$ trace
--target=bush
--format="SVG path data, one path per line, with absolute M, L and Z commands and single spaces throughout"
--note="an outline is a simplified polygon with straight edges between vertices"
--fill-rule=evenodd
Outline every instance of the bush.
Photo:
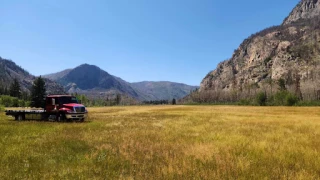
M 4 95 L 0 96 L 0 104 L 5 107 L 25 107 L 29 106 L 30 102 L 29 101 L 19 100 L 18 98 L 9 96 L 7 95 Z
M 267 101 L 267 97 L 265 93 L 263 92 L 261 92 L 257 94 L 256 97 L 256 101 L 259 106 L 265 106 Z
M 286 97 L 286 105 L 288 106 L 292 106 L 298 103 L 299 99 L 298 101 L 298 97 L 290 93 L 288 93 Z
M 0 112 L 3 112 L 5 109 L 3 105 L 0 105 Z
M 246 106 L 248 105 L 251 105 L 251 103 L 249 99 L 242 99 L 236 104 Z
M 295 105 L 299 102 L 299 98 L 295 95 L 287 91 L 281 91 L 277 92 L 274 96 L 274 100 L 273 105 L 287 106 L 291 106 Z
M 12 98 L 12 106 L 10 107 L 19 107 L 19 99 L 14 97 L 10 97 Z
M 12 97 L 11 97 L 7 95 L 4 95 L 0 97 L 1 101 L 1 104 L 6 107 L 12 107 Z
M 264 60 L 264 64 L 267 65 L 269 61 L 270 62 L 272 59 L 273 58 L 269 57 Z
M 280 78 L 277 83 L 278 83 L 279 89 L 281 91 L 286 91 L 287 90 L 286 85 L 286 83 L 284 79 Z
M 320 101 L 300 101 L 295 104 L 298 106 L 320 106 Z
M 281 91 L 277 92 L 274 96 L 274 103 L 272 104 L 280 106 L 286 105 L 286 96 L 287 96 L 289 92 L 287 91 Z

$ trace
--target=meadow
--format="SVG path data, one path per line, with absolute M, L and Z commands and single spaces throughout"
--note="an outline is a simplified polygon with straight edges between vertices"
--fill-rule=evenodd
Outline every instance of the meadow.
M 131 106 L 129 107 L 113 107 L 89 108 L 89 121 L 82 123 L 67 123 L 28 121 L 17 122 L 0 112 L 0 179 L 320 179 L 320 107 L 255 107 L 233 106 Z

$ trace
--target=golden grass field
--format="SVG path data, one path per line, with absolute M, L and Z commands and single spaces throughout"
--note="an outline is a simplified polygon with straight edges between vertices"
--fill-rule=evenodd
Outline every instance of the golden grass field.
M 4 116 L 3 111 L 0 116 L 0 179 L 320 179 L 320 108 L 316 107 L 250 107 L 228 106 L 133 106 L 131 107 L 115 107 L 89 108 L 90 121 L 83 123 L 65 123 L 28 121 L 18 122 Z

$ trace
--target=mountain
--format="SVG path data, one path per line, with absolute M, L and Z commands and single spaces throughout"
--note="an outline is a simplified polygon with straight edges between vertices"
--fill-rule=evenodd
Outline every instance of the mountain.
M 54 80 L 63 85 L 68 93 L 76 93 L 74 92 L 83 93 L 89 95 L 93 97 L 102 96 L 113 96 L 118 93 L 126 94 L 132 96 L 130 97 L 138 98 L 138 95 L 132 87 L 127 84 L 120 81 L 118 79 L 96 66 L 87 64 L 84 64 L 72 69 L 65 70 L 61 72 L 43 76 L 49 79 Z
M 52 80 L 55 81 L 63 77 L 69 73 L 69 72 L 73 70 L 71 69 L 67 69 L 65 70 L 64 70 L 60 72 L 46 75 L 43 77 L 50 77 L 48 78 Z
M 155 82 L 148 81 L 144 81 L 144 82 L 131 83 L 131 86 L 139 92 L 143 94 L 147 97 L 148 100 L 154 100 L 171 99 L 176 98 L 174 99 L 179 99 L 185 96 L 199 87 L 195 86 L 190 86 L 185 84 L 169 82 L 165 81 Z
M 214 101 L 227 101 L 241 98 L 251 96 L 260 91 L 266 92 L 271 95 L 277 88 L 276 82 L 280 79 L 284 79 L 288 90 L 295 93 L 304 99 L 319 99 L 320 97 L 320 18 L 320 1 L 316 0 L 302 0 L 284 21 L 282 25 L 270 27 L 245 39 L 229 60 L 219 63 L 216 69 L 208 73 L 201 83 L 199 92 L 201 92 L 204 98 L 210 98 Z
M 288 17 L 284 20 L 283 25 L 291 24 L 292 23 L 299 20 L 314 18 L 314 17 L 319 16 L 320 12 L 320 0 L 302 0 L 304 1 L 300 1 L 300 2 L 292 11 Z
M 160 100 L 164 99 L 168 100 L 174 98 L 179 99 L 185 96 L 197 87 L 177 83 L 167 82 L 152 82 L 130 83 L 118 77 L 112 75 L 103 70 L 96 66 L 87 64 L 83 64 L 73 69 L 68 69 L 60 72 L 47 75 L 43 76 L 49 79 L 56 81 L 64 86 L 65 90 L 69 93 L 76 93 L 74 92 L 85 94 L 97 98 L 107 97 L 111 96 L 114 97 L 117 93 L 124 94 L 128 95 L 136 99 L 141 100 Z
M 25 91 L 30 92 L 32 85 L 32 84 L 36 77 L 32 75 L 28 72 L 17 65 L 12 61 L 10 60 L 4 59 L 0 57 L 0 83 L 4 86 L 9 87 L 12 82 L 13 82 L 14 78 L 17 78 L 20 84 L 23 91 Z M 63 87 L 59 84 L 51 80 L 44 78 L 45 82 L 46 82 L 47 94 L 64 94 L 65 92 Z

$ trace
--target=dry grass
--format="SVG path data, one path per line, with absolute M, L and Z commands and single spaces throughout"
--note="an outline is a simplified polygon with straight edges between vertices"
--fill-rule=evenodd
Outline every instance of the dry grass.
M 82 123 L 55 123 L 27 121 L 23 122 L 17 122 L 0 115 L 0 162 L 0 179 L 320 179 L 320 108 L 290 107 L 247 107 L 225 106 L 150 106 L 136 107 L 117 107 L 95 108 L 89 109 L 91 122 Z

